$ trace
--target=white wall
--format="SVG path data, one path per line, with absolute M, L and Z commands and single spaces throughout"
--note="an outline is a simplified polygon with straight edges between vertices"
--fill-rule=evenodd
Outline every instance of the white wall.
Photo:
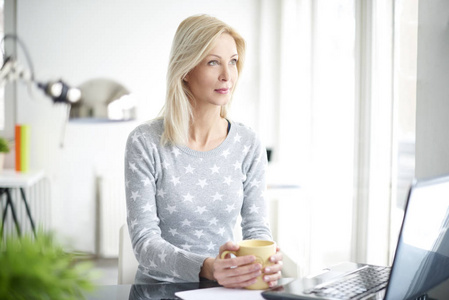
M 257 113 L 266 110 L 258 105 L 260 83 L 259 72 L 259 63 L 262 59 L 258 52 L 261 3 L 266 2 L 254 0 L 217 2 L 206 0 L 133 1 L 87 0 L 68 1 L 53 0 L 17 1 L 17 34 L 26 44 L 32 57 L 37 79 L 44 81 L 62 78 L 73 86 L 95 77 L 105 77 L 114 79 L 125 85 L 139 101 L 139 121 L 119 124 L 92 125 L 69 123 L 66 128 L 63 147 L 60 147 L 65 108 L 61 106 L 55 106 L 36 89 L 32 100 L 24 85 L 18 87 L 18 104 L 16 122 L 31 124 L 32 131 L 30 164 L 32 168 L 44 168 L 52 183 L 52 226 L 79 250 L 94 252 L 95 204 L 95 176 L 100 173 L 122 172 L 124 143 L 129 131 L 141 121 L 155 117 L 163 104 L 165 92 L 165 78 L 171 41 L 178 25 L 184 18 L 193 14 L 206 13 L 218 17 L 236 28 L 245 38 L 248 44 L 247 61 L 233 105 L 232 117 L 249 125 L 257 130 L 267 117 Z M 265 131 L 262 135 L 269 145 L 273 133 Z M 263 42 L 269 45 L 269 39 Z
M 419 8 L 417 87 L 417 109 L 416 132 L 416 178 L 422 178 L 431 177 L 449 173 L 449 86 L 448 82 L 449 74 L 449 2 L 444 0 L 435 0 L 433 1 L 419 1 Z
M 419 1 L 418 53 L 417 72 L 417 105 L 416 128 L 416 164 L 415 175 L 419 179 L 449 174 L 449 83 L 449 2 L 445 0 L 434 0 L 432 1 Z M 436 299 L 445 299 L 449 293 L 449 285 L 447 281 L 438 286 L 430 296 Z

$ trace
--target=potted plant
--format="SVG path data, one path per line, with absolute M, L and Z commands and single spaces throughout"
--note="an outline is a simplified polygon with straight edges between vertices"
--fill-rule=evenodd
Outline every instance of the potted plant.
M 8 141 L 5 138 L 1 137 L 0 138 L 0 171 L 3 170 L 4 162 L 4 158 L 6 153 L 9 153 L 10 150 Z
M 53 234 L 39 230 L 35 238 L 30 235 L 26 235 L 19 237 L 10 235 L 0 241 L 0 299 L 21 299 L 25 300 L 30 299 L 81 299 L 85 298 L 83 292 L 94 288 L 93 280 L 97 274 L 91 269 L 92 265 L 89 261 L 77 261 L 74 255 L 68 252 L 64 251 L 62 247 L 56 243 Z

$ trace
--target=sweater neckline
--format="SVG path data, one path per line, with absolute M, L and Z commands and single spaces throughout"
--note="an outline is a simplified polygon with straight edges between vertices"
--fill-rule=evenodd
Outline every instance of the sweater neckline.
M 180 149 L 180 150 L 190 155 L 202 158 L 209 157 L 211 157 L 222 154 L 222 152 L 229 148 L 231 141 L 233 138 L 235 134 L 236 129 L 234 123 L 228 120 L 228 121 L 230 125 L 229 131 L 226 137 L 221 144 L 216 147 L 216 148 L 206 151 L 202 151 L 194 150 L 185 145 L 176 146 Z

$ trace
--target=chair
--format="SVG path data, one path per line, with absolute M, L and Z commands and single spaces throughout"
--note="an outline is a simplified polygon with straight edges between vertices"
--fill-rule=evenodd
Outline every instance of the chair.
M 136 272 L 139 265 L 135 257 L 132 246 L 127 224 L 123 224 L 120 228 L 119 233 L 119 247 L 118 270 L 118 284 L 133 284 L 134 282 Z

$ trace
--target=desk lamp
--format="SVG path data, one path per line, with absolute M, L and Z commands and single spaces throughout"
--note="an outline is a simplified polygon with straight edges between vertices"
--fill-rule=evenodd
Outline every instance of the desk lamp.
M 12 39 L 20 46 L 25 56 L 28 68 L 24 68 L 13 55 L 7 55 L 3 52 L 3 64 L 0 70 L 0 86 L 8 82 L 17 81 L 24 81 L 30 85 L 34 85 L 40 89 L 55 103 L 63 103 L 68 105 L 68 117 L 71 120 L 78 119 L 85 123 L 117 121 L 126 121 L 136 119 L 136 114 L 135 103 L 129 95 L 129 91 L 120 84 L 110 79 L 101 78 L 89 80 L 78 87 L 71 87 L 62 80 L 44 82 L 40 82 L 35 79 L 33 64 L 27 49 L 22 41 L 16 35 L 6 34 L 1 40 L 0 45 L 4 43 L 7 39 Z
M 34 68 L 28 51 L 23 42 L 15 35 L 7 34 L 1 40 L 0 44 L 2 44 L 8 39 L 14 39 L 21 48 L 27 61 L 28 69 L 24 68 L 13 55 L 9 55 L 3 54 L 3 64 L 0 70 L 0 84 L 4 84 L 11 81 L 17 81 L 21 80 L 35 85 L 44 91 L 45 95 L 51 98 L 54 103 L 61 103 L 72 104 L 81 100 L 81 91 L 77 88 L 71 87 L 61 80 L 52 82 L 52 81 L 44 83 L 36 81 L 34 75 Z

